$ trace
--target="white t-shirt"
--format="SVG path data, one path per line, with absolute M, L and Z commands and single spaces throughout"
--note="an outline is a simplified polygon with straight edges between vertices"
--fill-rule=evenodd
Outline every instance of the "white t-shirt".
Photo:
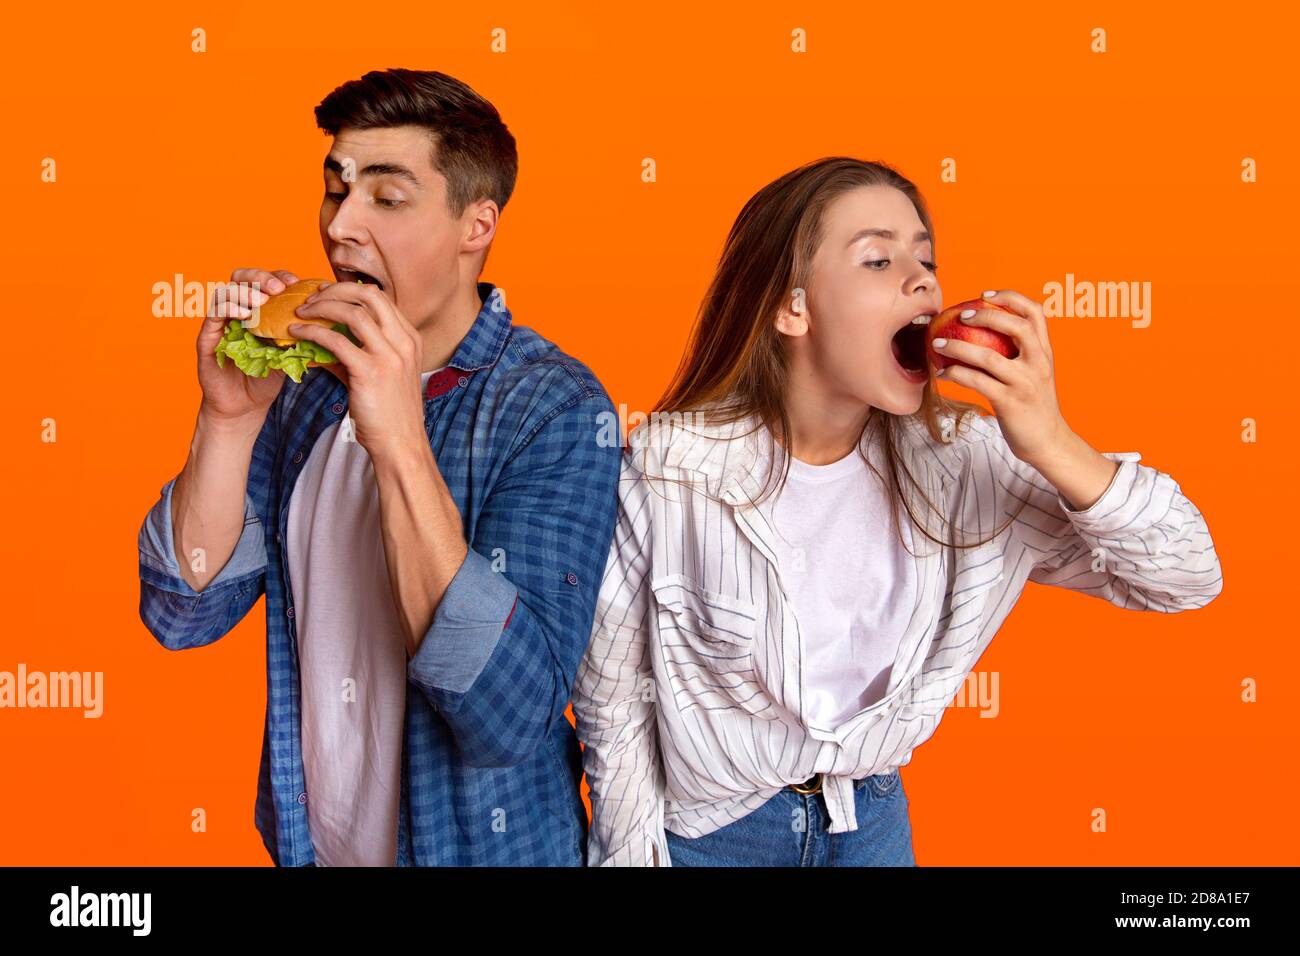
M 900 543 L 891 524 L 886 487 L 855 450 L 837 461 L 818 466 L 791 457 L 786 485 L 759 505 L 776 530 L 780 579 L 796 616 L 803 644 L 802 663 L 807 706 L 805 713 L 810 727 L 829 732 L 885 695 L 896 654 L 916 604 L 915 575 L 909 568 L 916 560 Z M 885 474 L 879 439 L 874 433 L 864 443 L 877 470 Z M 763 432 L 767 439 L 759 455 L 760 470 L 765 474 L 771 433 Z M 906 519 L 902 528 L 909 547 L 915 547 Z M 777 468 L 782 464 L 778 447 Z
M 391 591 L 381 530 L 378 491 L 370 456 L 357 440 L 349 414 L 323 431 L 297 480 L 288 508 L 286 557 L 293 594 L 301 676 L 301 731 L 309 829 L 319 866 L 395 866 L 407 663 L 404 639 Z M 434 371 L 422 373 L 422 389 Z

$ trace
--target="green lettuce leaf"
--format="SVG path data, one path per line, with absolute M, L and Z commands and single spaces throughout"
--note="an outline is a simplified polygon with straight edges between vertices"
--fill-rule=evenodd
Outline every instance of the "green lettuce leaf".
M 239 319 L 232 319 L 228 324 L 215 350 L 217 364 L 224 369 L 224 358 L 229 357 L 244 374 L 254 377 L 265 377 L 273 369 L 283 370 L 295 383 L 299 383 L 307 369 L 307 363 L 312 361 L 324 364 L 337 362 L 336 358 L 330 351 L 312 341 L 300 340 L 288 347 L 279 347 L 268 341 L 257 338 L 250 330 L 244 328 Z M 356 344 L 356 340 L 344 323 L 336 323 L 331 328 L 346 335 Z

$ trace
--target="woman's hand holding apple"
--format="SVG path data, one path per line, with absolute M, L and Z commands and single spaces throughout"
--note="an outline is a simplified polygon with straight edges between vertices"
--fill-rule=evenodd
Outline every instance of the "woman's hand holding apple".
M 1045 317 L 1041 304 L 1017 292 L 1008 290 L 999 292 L 986 292 L 981 300 L 971 300 L 952 322 L 933 323 L 927 335 L 930 358 L 937 369 L 936 376 L 975 389 L 990 401 L 1010 450 L 1020 459 L 1034 465 L 1058 455 L 1072 434 L 1059 409 L 1055 390 L 1054 365 Z M 991 330 L 1004 334 L 1014 348 L 996 340 L 976 345 L 959 325 Z M 973 307 L 974 315 L 961 317 Z

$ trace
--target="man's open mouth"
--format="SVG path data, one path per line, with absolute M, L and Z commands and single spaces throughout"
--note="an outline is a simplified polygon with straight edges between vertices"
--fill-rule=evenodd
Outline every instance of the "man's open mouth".
M 337 276 L 339 281 L 344 282 L 360 282 L 377 286 L 383 291 L 385 290 L 383 283 L 376 278 L 366 273 L 360 271 L 347 269 L 340 267 L 336 267 Z
M 891 348 L 895 359 L 903 369 L 912 372 L 924 371 L 927 367 L 926 348 L 926 336 L 928 324 L 924 322 L 911 322 L 896 332 L 891 341 Z

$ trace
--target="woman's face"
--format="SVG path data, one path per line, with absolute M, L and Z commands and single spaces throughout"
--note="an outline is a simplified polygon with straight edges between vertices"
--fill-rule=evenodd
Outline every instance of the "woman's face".
M 830 204 L 824 217 L 823 239 L 813 259 L 811 283 L 805 294 L 804 326 L 797 315 L 791 328 L 804 330 L 787 341 L 788 348 L 801 349 L 819 382 L 837 395 L 902 416 L 918 410 L 929 371 L 920 376 L 909 375 L 897 362 L 891 344 L 895 334 L 920 313 L 937 314 L 942 308 L 941 290 L 934 271 L 933 246 L 911 201 L 899 190 L 885 186 L 865 186 L 846 191 Z

